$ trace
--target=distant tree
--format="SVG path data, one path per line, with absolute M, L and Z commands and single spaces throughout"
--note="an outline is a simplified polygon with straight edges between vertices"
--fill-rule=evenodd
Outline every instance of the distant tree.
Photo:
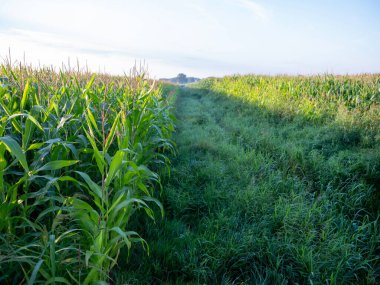
M 187 83 L 187 78 L 185 74 L 181 73 L 180 72 L 177 76 L 178 83 L 182 84 Z

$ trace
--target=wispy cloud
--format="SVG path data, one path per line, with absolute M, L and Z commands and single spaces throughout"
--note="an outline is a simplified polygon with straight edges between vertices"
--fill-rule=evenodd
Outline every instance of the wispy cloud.
M 124 49 L 112 47 L 106 45 L 102 45 L 88 41 L 81 41 L 76 37 L 68 37 L 66 36 L 48 32 L 42 32 L 34 30 L 12 28 L 3 32 L 0 29 L 0 35 L 4 37 L 9 40 L 10 39 L 16 40 L 20 42 L 32 43 L 41 47 L 46 47 L 50 48 L 82 53 L 93 54 L 105 55 L 116 53 L 131 56 L 135 54 L 133 51 L 123 48 Z
M 248 10 L 259 20 L 263 21 L 267 21 L 270 19 L 271 15 L 270 11 L 261 4 L 258 3 L 253 1 L 247 0 L 238 0 L 239 5 L 244 8 Z
M 151 74 L 157 76 L 159 72 L 163 76 L 173 76 L 176 74 L 174 70 L 185 72 L 189 74 L 195 74 L 196 71 L 198 76 L 209 76 L 209 70 L 213 70 L 214 74 L 221 71 L 237 70 L 235 63 L 214 56 L 204 55 L 202 53 L 183 51 L 170 51 L 150 49 L 140 50 L 119 46 L 100 45 L 86 41 L 80 42 L 76 37 L 67 37 L 47 32 L 40 32 L 31 30 L 11 28 L 5 31 L 0 30 L 0 42 L 6 43 L 7 46 L 0 47 L 0 55 L 5 54 L 9 47 L 13 59 L 21 60 L 20 55 L 24 54 L 26 58 L 26 62 L 35 65 L 53 65 L 58 67 L 67 60 L 81 59 L 80 62 L 89 62 L 89 68 L 94 71 L 101 70 L 101 66 L 107 66 L 107 72 L 121 74 L 129 69 L 136 62 L 147 62 L 157 67 L 157 71 Z

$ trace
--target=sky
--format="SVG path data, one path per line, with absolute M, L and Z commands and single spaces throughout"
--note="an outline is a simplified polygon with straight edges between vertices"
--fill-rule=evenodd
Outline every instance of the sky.
M 287 0 L 158 0 L 0 0 L 0 57 L 4 59 L 10 52 L 12 61 L 24 61 L 35 66 L 45 65 L 58 67 L 64 64 L 87 66 L 91 71 L 118 74 L 127 73 L 135 63 L 145 65 L 152 78 L 173 77 L 180 73 L 198 77 L 221 76 L 232 74 L 309 74 L 326 73 L 343 74 L 380 72 L 380 0 Z

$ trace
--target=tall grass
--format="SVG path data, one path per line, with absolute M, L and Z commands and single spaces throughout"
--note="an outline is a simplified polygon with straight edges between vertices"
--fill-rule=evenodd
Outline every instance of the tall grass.
M 264 76 L 236 76 L 203 80 L 191 88 L 181 89 L 176 102 L 177 130 L 175 137 L 179 154 L 173 161 L 171 177 L 163 179 L 166 184 L 163 201 L 166 209 L 166 220 L 160 228 L 142 224 L 140 232 L 149 237 L 151 252 L 149 259 L 132 252 L 135 262 L 133 268 L 119 281 L 135 284 L 340 284 L 380 284 L 380 132 L 379 75 L 335 76 L 326 75 L 314 77 Z
M 98 76 L 84 72 L 69 70 L 56 72 L 48 68 L 37 69 L 5 63 L 1 66 L 0 109 L 0 282 L 12 284 L 25 283 L 31 284 L 40 283 L 91 284 L 95 282 L 107 282 L 111 280 L 110 271 L 117 263 L 121 248 L 126 247 L 129 251 L 134 243 L 139 243 L 149 252 L 147 244 L 143 238 L 128 225 L 134 214 L 144 214 L 154 220 L 158 208 L 163 215 L 163 210 L 155 192 L 160 185 L 159 171 L 170 166 L 166 153 L 173 150 L 173 143 L 170 138 L 173 130 L 173 120 L 167 98 L 162 93 L 160 88 L 146 78 L 144 72 L 134 69 L 129 76 L 122 77 Z

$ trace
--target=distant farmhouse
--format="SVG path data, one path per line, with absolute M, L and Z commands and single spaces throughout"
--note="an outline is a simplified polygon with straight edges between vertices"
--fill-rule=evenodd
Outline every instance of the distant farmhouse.
M 187 77 L 185 74 L 181 73 L 176 76 L 178 77 L 170 78 L 161 78 L 160 81 L 169 82 L 169 83 L 178 84 L 186 84 L 196 82 L 200 80 L 199 78 L 191 77 Z

